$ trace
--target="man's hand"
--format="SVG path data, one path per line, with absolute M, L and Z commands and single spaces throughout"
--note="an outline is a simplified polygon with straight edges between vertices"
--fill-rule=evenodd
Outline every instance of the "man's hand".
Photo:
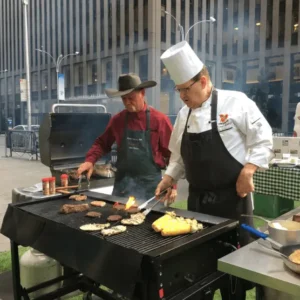
M 236 186 L 237 194 L 242 198 L 246 197 L 248 193 L 250 193 L 254 191 L 253 176 L 253 175 L 258 167 L 254 165 L 249 163 L 248 165 L 247 163 L 241 171 L 237 181 Z
M 84 162 L 84 163 L 80 165 L 77 171 L 77 173 L 78 177 L 82 175 L 82 173 L 87 172 L 87 177 L 89 180 L 93 172 L 93 164 L 90 162 Z
M 170 195 L 169 195 L 167 199 L 165 199 L 166 204 L 169 205 L 175 202 L 177 195 L 177 190 L 175 189 L 171 189 Z M 165 198 L 168 196 L 166 195 L 164 198 Z M 168 192 L 169 194 L 169 191 Z
M 157 199 L 161 196 L 159 196 L 160 193 L 168 188 L 169 188 L 166 195 L 165 196 L 161 201 L 163 202 L 167 201 L 168 205 L 169 204 L 174 202 L 177 195 L 177 191 L 171 188 L 173 182 L 173 178 L 167 175 L 164 175 L 163 179 L 161 181 L 158 185 L 155 191 L 155 195 Z

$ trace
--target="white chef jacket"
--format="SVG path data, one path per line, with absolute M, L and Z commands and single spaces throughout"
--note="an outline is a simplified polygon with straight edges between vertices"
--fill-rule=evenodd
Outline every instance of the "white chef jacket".
M 269 162 L 274 156 L 272 149 L 273 145 L 272 130 L 270 126 L 254 102 L 243 93 L 235 91 L 218 90 L 217 121 L 218 130 L 225 146 L 232 156 L 243 165 L 250 163 L 255 165 L 262 169 L 267 169 Z M 169 164 L 165 173 L 170 176 L 176 181 L 181 178 L 185 178 L 185 170 L 181 154 L 181 142 L 189 110 L 188 106 L 184 106 L 178 113 L 169 144 L 169 149 L 171 153 Z M 211 96 L 199 108 L 193 109 L 190 115 L 187 126 L 187 132 L 192 133 L 200 133 L 211 129 Z

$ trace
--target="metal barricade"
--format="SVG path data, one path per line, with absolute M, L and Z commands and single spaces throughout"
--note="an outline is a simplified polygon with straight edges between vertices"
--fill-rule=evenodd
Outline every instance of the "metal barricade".
M 12 157 L 13 152 L 18 153 L 25 153 L 30 155 L 30 159 L 32 159 L 35 154 L 36 160 L 38 160 L 39 149 L 38 138 L 38 132 L 32 131 L 23 131 L 11 130 L 6 133 L 6 149 L 10 149 L 10 157 Z

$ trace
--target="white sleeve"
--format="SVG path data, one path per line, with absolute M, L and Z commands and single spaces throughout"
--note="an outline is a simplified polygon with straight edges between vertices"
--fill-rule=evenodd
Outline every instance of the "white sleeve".
M 273 149 L 273 143 L 272 130 L 269 124 L 259 109 L 256 105 L 255 102 L 247 98 L 243 103 L 243 110 L 239 120 L 238 128 L 244 133 L 246 140 L 246 145 L 248 152 L 246 159 L 246 163 L 250 163 L 257 166 L 261 169 L 268 169 L 269 165 L 269 161 L 274 157 Z
M 185 176 L 185 170 L 183 161 L 181 155 L 181 146 L 182 136 L 184 128 L 181 123 L 180 119 L 180 115 L 178 115 L 176 119 L 174 127 L 171 136 L 169 144 L 169 149 L 171 153 L 171 154 L 168 166 L 166 171 L 165 174 L 170 176 L 176 181 L 177 181 Z

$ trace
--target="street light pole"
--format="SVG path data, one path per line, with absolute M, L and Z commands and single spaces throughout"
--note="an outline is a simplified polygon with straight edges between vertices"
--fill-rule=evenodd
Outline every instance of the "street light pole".
M 178 25 L 178 29 L 181 33 L 181 38 L 183 42 L 184 38 L 184 31 L 183 27 L 172 14 L 165 10 L 163 12 L 168 15 L 175 20 L 175 21 Z
M 56 68 L 57 78 L 57 103 L 59 103 L 59 70 L 61 62 L 67 57 L 70 56 L 75 56 L 79 54 L 79 53 L 77 50 L 75 53 L 71 53 L 64 56 L 61 53 L 58 57 L 56 61 L 55 60 L 53 56 L 48 52 L 44 50 L 40 49 L 34 49 L 37 51 L 45 54 L 51 57 Z
M 28 25 L 28 15 L 27 17 L 28 9 L 28 4 L 29 0 L 22 0 L 23 6 L 24 20 L 25 40 L 25 53 L 26 67 L 27 87 L 27 94 L 28 92 L 27 99 L 27 121 L 28 129 L 30 132 L 31 128 L 31 91 L 30 72 L 30 67 L 29 48 L 29 44 Z
M 185 40 L 187 40 L 187 37 L 190 31 L 194 26 L 198 24 L 208 22 L 213 23 L 217 20 L 215 18 L 211 16 L 209 20 L 205 20 L 199 21 L 192 25 L 188 30 L 185 36 Z

